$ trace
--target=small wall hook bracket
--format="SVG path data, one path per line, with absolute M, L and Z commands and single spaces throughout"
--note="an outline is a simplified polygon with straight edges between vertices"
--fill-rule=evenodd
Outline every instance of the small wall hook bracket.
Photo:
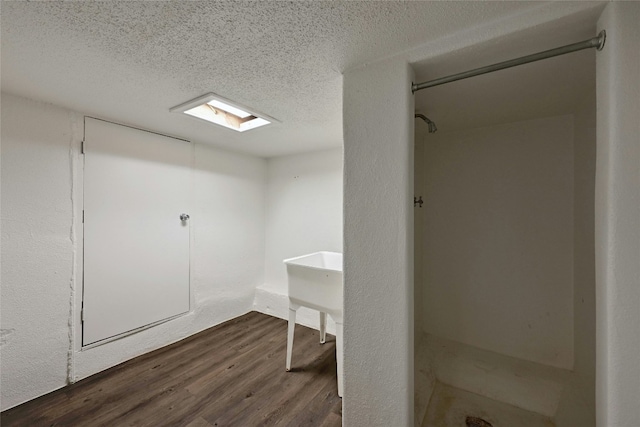
M 422 208 L 422 204 L 425 202 L 422 200 L 422 196 L 421 196 L 418 198 L 414 197 L 414 207 L 419 206 L 417 207 Z

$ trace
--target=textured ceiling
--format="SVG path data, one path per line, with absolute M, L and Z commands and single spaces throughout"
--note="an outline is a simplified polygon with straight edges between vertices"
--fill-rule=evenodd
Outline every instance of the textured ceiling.
M 342 91 L 341 74 L 344 70 L 473 28 L 502 20 L 541 7 L 542 3 L 522 2 L 374 2 L 367 1 L 259 2 L 142 2 L 120 1 L 98 2 L 2 2 L 2 91 L 54 103 L 84 113 L 233 150 L 266 157 L 338 146 L 342 143 Z M 214 92 L 278 119 L 282 123 L 240 134 L 170 112 L 169 108 L 208 92 Z M 460 58 L 449 58 L 426 67 L 447 64 L 452 67 Z M 421 105 L 426 109 L 435 107 L 432 103 Z

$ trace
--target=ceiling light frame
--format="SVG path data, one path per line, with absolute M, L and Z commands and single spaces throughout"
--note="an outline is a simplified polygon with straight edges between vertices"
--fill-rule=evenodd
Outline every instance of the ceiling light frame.
M 280 122 L 279 121 L 267 115 L 258 112 L 214 93 L 208 93 L 199 97 L 171 108 L 169 112 L 183 113 L 190 117 L 226 128 L 238 132 L 244 132 Z

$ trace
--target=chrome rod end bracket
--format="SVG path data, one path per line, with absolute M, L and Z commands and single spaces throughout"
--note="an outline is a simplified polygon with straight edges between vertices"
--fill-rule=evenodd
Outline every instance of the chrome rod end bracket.
M 414 94 L 418 89 L 418 85 L 416 83 L 412 82 L 411 89 L 412 94 Z
M 603 50 L 605 44 L 606 38 L 606 32 L 607 31 L 603 30 L 598 34 L 597 41 L 598 39 L 598 43 L 596 46 L 597 50 L 599 51 Z

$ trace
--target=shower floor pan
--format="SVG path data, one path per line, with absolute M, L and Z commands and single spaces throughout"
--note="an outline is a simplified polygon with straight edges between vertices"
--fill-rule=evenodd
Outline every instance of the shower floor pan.
M 421 427 L 465 427 L 467 417 L 476 417 L 487 421 L 494 427 L 555 427 L 553 420 L 548 417 L 469 392 L 437 382 L 427 409 L 426 415 Z

